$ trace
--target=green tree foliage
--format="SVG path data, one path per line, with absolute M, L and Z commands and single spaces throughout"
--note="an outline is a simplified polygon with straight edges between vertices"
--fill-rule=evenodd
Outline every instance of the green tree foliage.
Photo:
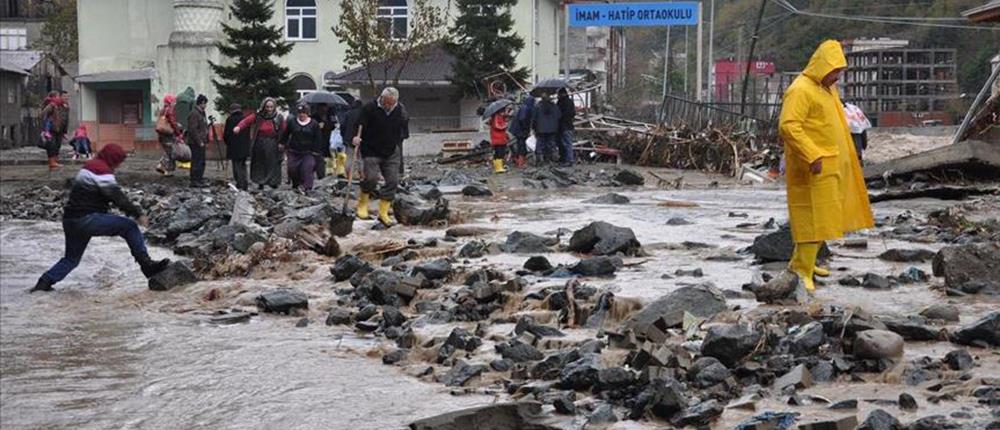
M 338 24 L 330 29 L 346 47 L 345 64 L 354 67 L 360 66 L 365 69 L 372 90 L 377 91 L 379 86 L 397 85 L 400 77 L 407 66 L 413 62 L 418 61 L 427 53 L 429 46 L 440 41 L 443 36 L 443 29 L 448 17 L 441 8 L 430 5 L 429 0 L 408 0 L 407 37 L 394 37 L 384 20 L 375 19 L 382 0 L 341 0 Z M 384 78 L 377 80 L 376 75 Z
M 78 37 L 76 0 L 47 0 L 42 4 L 43 12 L 46 17 L 44 25 L 41 30 L 40 38 L 38 42 L 38 48 L 48 52 L 63 64 L 78 62 Z
M 481 98 L 485 96 L 484 78 L 506 72 L 498 78 L 507 80 L 508 88 L 513 84 L 526 82 L 530 71 L 524 67 L 516 67 L 516 56 L 525 46 L 525 40 L 512 31 L 514 23 L 510 9 L 517 4 L 517 0 L 457 0 L 458 16 L 450 30 L 454 38 L 445 48 L 457 59 L 450 80 L 462 89 L 462 94 Z
M 230 8 L 232 15 L 240 24 L 233 26 L 223 23 L 223 32 L 226 36 L 225 40 L 217 45 L 221 54 L 231 61 L 220 64 L 210 63 L 212 70 L 219 77 L 211 79 L 219 94 L 215 101 L 216 110 L 224 112 L 231 103 L 238 103 L 245 107 L 256 108 L 265 97 L 275 97 L 285 104 L 294 102 L 297 98 L 293 83 L 288 78 L 289 69 L 274 62 L 275 58 L 287 55 L 292 49 L 293 45 L 283 40 L 283 28 L 267 24 L 275 13 L 271 5 L 275 2 L 268 0 L 234 0 Z

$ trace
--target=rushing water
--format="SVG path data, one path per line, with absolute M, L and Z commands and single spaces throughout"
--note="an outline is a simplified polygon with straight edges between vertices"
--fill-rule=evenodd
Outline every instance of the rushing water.
M 423 382 L 353 351 L 373 346 L 370 342 L 322 325 L 320 310 L 311 311 L 312 325 L 296 329 L 297 318 L 261 316 L 241 325 L 213 325 L 198 311 L 196 286 L 179 293 L 151 293 L 120 239 L 93 239 L 81 266 L 51 294 L 26 294 L 38 275 L 59 258 L 63 248 L 61 228 L 57 223 L 8 221 L 0 227 L 0 427 L 5 429 L 152 428 L 311 428 L 354 429 L 399 428 L 414 419 L 495 400 L 485 395 L 453 396 L 444 386 Z M 595 191 L 538 195 L 507 193 L 493 200 L 456 199 L 455 206 L 465 212 L 467 224 L 498 229 L 489 239 L 501 241 L 512 229 L 544 234 L 562 228 L 573 230 L 597 219 L 633 229 L 650 254 L 630 261 L 643 263 L 622 270 L 615 279 L 591 281 L 614 290 L 619 295 L 652 299 L 687 283 L 711 281 L 723 289 L 737 290 L 756 275 L 748 259 L 735 262 L 708 262 L 703 257 L 719 249 L 678 249 L 677 244 L 688 240 L 736 250 L 750 244 L 761 228 L 736 228 L 736 224 L 784 217 L 784 198 L 780 190 L 706 189 L 677 191 L 648 190 L 626 193 L 634 202 L 628 206 L 586 205 L 580 201 L 604 193 Z M 816 300 L 845 304 L 858 304 L 878 312 L 910 313 L 941 298 L 922 284 L 875 292 L 834 286 L 820 289 Z M 834 266 L 886 274 L 897 273 L 905 268 L 872 258 L 887 248 L 909 245 L 872 239 L 868 251 L 838 249 Z M 330 297 L 329 284 L 321 270 L 298 277 L 295 285 L 312 283 L 312 293 Z M 389 232 L 364 234 L 414 238 L 442 236 L 442 231 L 398 227 Z M 977 302 L 962 299 L 964 323 L 996 306 L 996 301 Z M 509 270 L 518 269 L 526 256 L 502 254 L 486 257 L 489 264 Z M 704 278 L 677 277 L 664 279 L 662 275 L 697 267 L 704 269 Z M 698 207 L 664 207 L 658 204 L 665 199 L 693 202 Z M 683 216 L 694 223 L 688 226 L 665 226 L 666 219 Z M 576 261 L 570 254 L 550 254 L 554 264 Z M 894 215 L 899 209 L 877 206 L 877 216 Z M 168 251 L 153 248 L 154 257 L 169 256 Z M 742 306 L 757 306 L 752 301 L 732 300 Z M 745 213 L 747 218 L 729 216 L 730 211 Z M 916 265 L 930 273 L 929 262 Z M 272 280 L 275 284 L 292 283 L 287 279 Z M 227 280 L 217 284 L 255 281 Z

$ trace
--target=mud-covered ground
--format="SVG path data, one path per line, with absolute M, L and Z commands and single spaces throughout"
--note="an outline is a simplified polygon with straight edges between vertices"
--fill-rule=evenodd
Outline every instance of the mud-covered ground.
M 580 166 L 573 172 L 545 169 L 491 176 L 484 165 L 441 167 L 428 160 L 411 160 L 407 182 L 413 206 L 397 207 L 396 213 L 427 223 L 373 231 L 374 221 L 354 221 L 354 232 L 331 247 L 323 224 L 330 210 L 341 206 L 332 177 L 307 196 L 283 190 L 253 194 L 249 225 L 227 227 L 238 194 L 225 186 L 226 173 L 209 163 L 210 190 L 188 190 L 185 177 L 161 178 L 151 170 L 154 160 L 127 160 L 117 178 L 150 211 L 153 254 L 187 261 L 202 280 L 166 291 L 149 291 L 120 239 L 96 239 L 80 267 L 50 295 L 24 292 L 63 249 L 57 209 L 65 180 L 75 174 L 76 167 L 50 173 L 41 166 L 4 166 L 0 171 L 2 341 L 0 418 L 4 428 L 400 428 L 418 419 L 466 407 L 532 401 L 542 404 L 542 417 L 509 418 L 511 428 L 661 428 L 666 425 L 728 429 L 766 412 L 797 413 L 797 424 L 854 417 L 861 424 L 878 408 L 913 428 L 992 428 L 997 425 L 1000 364 L 997 353 L 998 322 L 967 335 L 963 330 L 992 315 L 1000 304 L 992 285 L 960 285 L 933 276 L 932 259 L 942 248 L 996 244 L 1000 197 L 988 194 L 953 202 L 923 198 L 874 203 L 878 227 L 830 244 L 832 273 L 804 303 L 766 304 L 753 293 L 784 268 L 781 262 L 759 263 L 766 250 L 750 249 L 759 236 L 775 235 L 785 218 L 784 192 L 779 185 L 751 185 L 693 172 L 635 169 L 645 184 L 636 185 L 614 165 Z M 596 221 L 631 230 L 639 246 L 624 245 L 603 257 L 598 250 L 576 251 L 573 234 Z M 880 328 L 906 337 L 902 356 L 862 357 L 855 340 L 863 330 Z M 284 288 L 308 300 L 308 309 L 282 314 L 267 313 L 258 298 Z M 654 320 L 651 327 L 636 323 L 642 309 L 682 303 L 680 295 L 694 292 L 700 299 L 682 306 L 683 321 Z M 811 377 L 794 388 L 775 386 L 800 364 Z M 929 318 L 928 307 L 958 312 L 957 322 Z M 465 196 L 462 192 L 470 183 L 490 189 L 492 196 Z M 611 192 L 625 198 L 614 204 L 588 202 Z M 892 249 L 928 251 L 900 257 L 882 254 Z M 351 260 L 371 266 L 347 274 Z M 910 408 L 900 394 L 912 395 L 918 407 Z M 488 409 L 477 413 L 484 419 L 499 419 Z

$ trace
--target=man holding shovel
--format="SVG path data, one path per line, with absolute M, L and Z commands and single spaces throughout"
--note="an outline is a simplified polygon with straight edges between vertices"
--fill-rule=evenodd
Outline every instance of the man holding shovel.
M 402 161 L 401 145 L 405 121 L 405 117 L 398 103 L 399 94 L 397 89 L 387 86 L 378 99 L 363 106 L 357 122 L 357 128 L 351 130 L 353 135 L 352 144 L 359 148 L 363 163 L 364 178 L 361 183 L 361 192 L 356 213 L 359 219 L 369 219 L 369 203 L 371 195 L 375 193 L 380 175 L 384 180 L 384 185 L 377 190 L 379 201 L 378 220 L 388 227 L 395 223 L 388 214 L 399 183 L 399 168 Z

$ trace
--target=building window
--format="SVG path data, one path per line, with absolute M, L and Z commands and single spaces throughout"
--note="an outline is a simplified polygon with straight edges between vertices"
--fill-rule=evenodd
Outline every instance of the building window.
M 310 77 L 304 74 L 300 74 L 293 77 L 292 82 L 295 87 L 297 93 L 300 99 L 301 98 L 310 93 L 316 91 L 317 87 L 315 81 Z
M 0 50 L 24 50 L 27 46 L 27 33 L 25 28 L 2 28 L 0 31 Z
M 494 5 L 469 5 L 469 9 L 475 16 L 486 17 L 491 17 L 497 15 L 497 7 Z
M 407 12 L 407 5 L 406 0 L 380 0 L 377 16 L 379 28 L 384 34 L 388 34 L 394 39 L 405 39 L 407 36 L 408 27 Z
M 285 9 L 286 15 L 286 39 L 291 40 L 315 40 L 317 24 L 316 17 L 317 12 L 315 0 L 287 0 Z

